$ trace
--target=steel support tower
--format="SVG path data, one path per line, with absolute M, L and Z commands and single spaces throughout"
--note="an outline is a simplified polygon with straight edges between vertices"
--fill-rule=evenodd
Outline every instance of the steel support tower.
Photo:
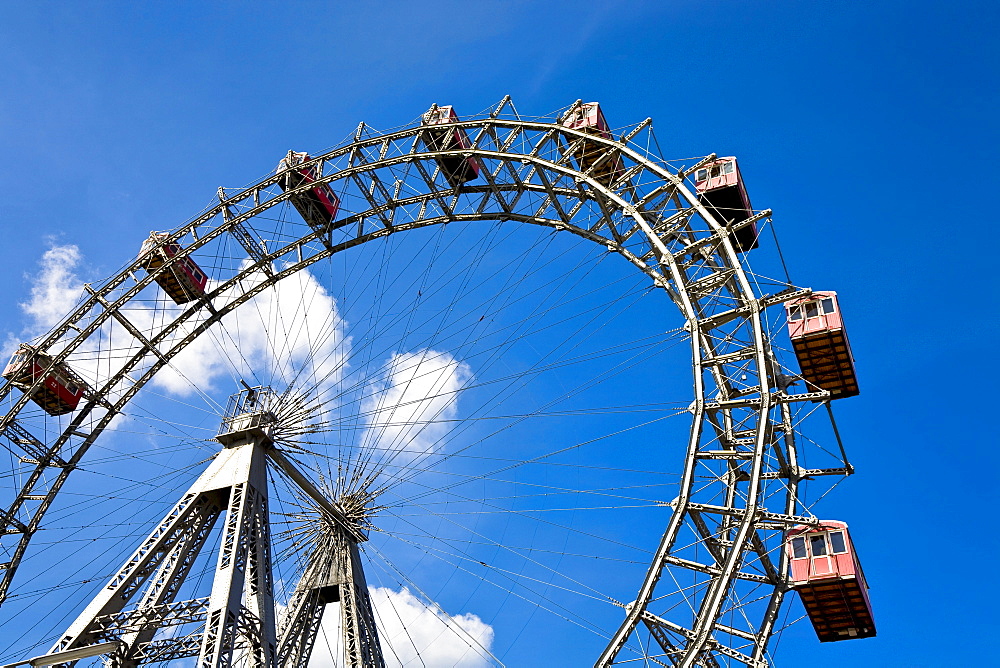
M 306 667 L 327 603 L 340 602 L 345 668 L 382 668 L 384 664 L 358 546 L 367 537 L 276 448 L 271 436 L 277 421 L 270 409 L 276 395 L 268 388 L 249 388 L 232 396 L 217 439 L 223 447 L 207 468 L 87 606 L 45 657 L 29 660 L 33 665 L 68 664 L 84 658 L 106 654 L 106 666 L 124 668 L 197 656 L 199 668 Z M 279 623 L 276 613 L 268 504 L 268 468 L 280 469 L 318 509 L 319 526 L 315 527 L 308 564 Z M 206 596 L 187 598 L 178 595 L 193 591 L 188 578 L 214 527 L 221 522 L 221 536 L 211 588 Z

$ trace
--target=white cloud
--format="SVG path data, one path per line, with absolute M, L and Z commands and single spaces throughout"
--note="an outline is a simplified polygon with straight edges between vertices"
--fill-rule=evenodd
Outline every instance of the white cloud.
M 182 398 L 218 390 L 230 391 L 240 377 L 252 383 L 259 381 L 284 389 L 292 384 L 304 395 L 316 395 L 337 384 L 343 375 L 351 343 L 334 299 L 310 271 L 300 271 L 261 292 L 202 335 L 196 338 L 153 378 L 152 385 Z M 83 267 L 84 257 L 76 245 L 52 245 L 39 260 L 39 271 L 31 276 L 30 299 L 19 305 L 32 321 L 22 334 L 29 339 L 46 332 L 74 309 L 83 294 L 83 285 L 76 272 Z M 70 366 L 95 387 L 115 373 L 140 345 L 121 325 L 111 320 L 70 356 Z M 183 310 L 161 296 L 155 308 L 149 301 L 133 301 L 121 313 L 150 339 Z M 213 300 L 218 309 L 266 278 L 259 271 Z M 203 322 L 209 313 L 198 313 L 159 347 L 167 349 Z M 8 332 L 2 345 L 4 353 L 12 353 L 21 339 Z
M 32 282 L 30 301 L 20 304 L 23 311 L 32 318 L 32 329 L 34 334 L 42 333 L 56 324 L 72 310 L 83 294 L 83 284 L 77 276 L 75 272 L 83 257 L 76 245 L 58 245 L 52 244 L 39 261 L 40 270 Z
M 489 652 L 494 639 L 494 629 L 471 612 L 450 616 L 435 606 L 426 604 L 405 588 L 398 591 L 389 588 L 373 587 L 369 591 L 375 614 L 383 654 L 388 668 L 482 668 L 491 664 Z M 309 664 L 310 668 L 333 668 L 342 666 L 342 653 L 339 610 L 338 604 L 330 604 L 324 612 L 321 635 L 316 644 Z
M 338 382 L 342 377 L 350 345 L 335 300 L 310 272 L 302 270 L 266 289 L 228 315 L 206 335 L 197 338 L 172 360 L 171 365 L 157 374 L 153 383 L 173 394 L 187 396 L 196 393 L 195 385 L 204 390 L 215 389 L 218 381 L 232 374 L 253 383 L 254 378 L 283 388 L 290 384 L 320 392 Z M 215 301 L 218 308 L 264 280 L 262 273 L 245 278 L 241 285 L 223 293 Z M 196 326 L 195 321 L 186 330 Z
M 7 331 L 0 350 L 3 361 L 16 350 L 21 342 L 44 334 L 72 311 L 83 295 L 83 283 L 75 273 L 84 258 L 75 244 L 58 245 L 50 241 L 50 246 L 38 261 L 38 271 L 25 277 L 30 280 L 30 300 L 19 304 L 22 311 L 30 317 L 30 323 L 19 336 Z
M 252 384 L 269 384 L 282 391 L 291 387 L 305 403 L 336 411 L 337 403 L 328 395 L 344 381 L 352 342 L 334 298 L 312 273 L 302 270 L 265 289 L 194 340 L 153 377 L 151 386 L 181 398 L 232 391 L 241 378 Z M 374 380 L 349 379 L 367 389 L 360 406 L 367 425 L 363 445 L 381 450 L 383 463 L 401 457 L 412 459 L 421 454 L 436 453 L 458 415 L 457 395 L 473 376 L 469 367 L 446 352 L 428 349 L 392 354 Z M 31 299 L 22 306 L 40 334 L 72 310 L 81 295 L 81 284 L 76 274 L 84 260 L 76 245 L 52 246 L 39 261 L 41 269 L 31 287 Z M 70 357 L 69 364 L 95 388 L 116 373 L 141 344 L 120 325 L 112 320 Z M 150 339 L 183 310 L 161 296 L 155 308 L 150 301 L 134 301 L 121 313 Z M 267 278 L 257 271 L 213 299 L 219 309 Z M 159 347 L 167 349 L 205 321 L 209 313 L 196 314 Z M 311 413 L 302 419 L 311 422 L 330 417 Z M 112 394 L 123 390 L 131 381 L 126 379 Z
M 368 431 L 365 441 L 367 446 L 395 452 L 426 453 L 437 451 L 439 442 L 449 432 L 449 422 L 457 417 L 457 401 L 459 392 L 472 377 L 470 368 L 446 352 L 427 349 L 418 352 L 394 354 L 384 367 L 382 377 L 375 385 L 375 389 L 362 403 L 362 411 L 368 418 Z

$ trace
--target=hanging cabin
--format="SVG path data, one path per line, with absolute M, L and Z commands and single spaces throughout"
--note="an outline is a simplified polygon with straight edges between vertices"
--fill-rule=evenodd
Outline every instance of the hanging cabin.
M 723 224 L 732 225 L 745 221 L 754 214 L 735 156 L 720 158 L 695 171 L 696 193 L 700 202 Z M 738 252 L 747 252 L 758 247 L 758 232 L 755 224 L 750 224 L 732 232 L 728 237 Z
M 786 534 L 785 546 L 790 565 L 791 587 L 798 592 L 811 622 L 821 642 L 827 642 L 876 636 L 876 632 L 867 584 L 845 522 L 826 520 L 815 526 L 797 526 Z
M 204 297 L 207 276 L 190 256 L 185 256 L 172 263 L 168 270 L 156 274 L 154 280 L 171 298 L 178 305 Z M 169 260 L 182 252 L 181 246 L 175 242 L 163 243 L 169 237 L 169 233 L 160 233 L 153 231 L 141 247 L 139 258 L 142 268 L 152 274 Z
M 315 229 L 326 229 L 336 217 L 340 206 L 340 200 L 328 183 L 317 183 L 315 186 L 289 198 L 290 202 L 308 224 Z M 312 159 L 309 153 L 289 151 L 286 157 L 279 162 L 276 173 L 280 174 L 284 172 L 278 183 L 283 191 L 291 190 L 316 181 L 320 178 L 319 165 L 299 166 Z
M 471 149 L 472 145 L 465 132 L 460 128 L 440 128 L 435 126 L 457 123 L 459 119 L 453 106 L 434 106 L 423 115 L 423 124 L 426 128 L 423 133 L 423 141 L 430 151 L 454 151 L 462 149 Z M 478 178 L 480 168 L 475 156 L 440 156 L 435 158 L 441 172 L 452 187 L 457 188 L 463 184 Z
M 809 297 L 789 302 L 785 305 L 789 335 L 800 366 L 801 376 L 807 381 L 810 391 L 820 389 L 829 391 L 832 399 L 856 396 L 859 392 L 854 361 L 842 319 L 836 292 L 814 292 Z
M 603 185 L 610 188 L 623 172 L 621 157 L 616 152 L 602 161 L 607 154 L 607 146 L 584 139 L 581 143 L 576 136 L 566 138 L 574 148 L 572 154 L 581 172 L 587 172 Z M 588 134 L 608 139 L 614 139 L 599 104 L 595 101 L 580 105 L 571 111 L 561 124 L 567 128 L 579 130 Z
M 41 384 L 35 389 L 30 398 L 50 415 L 55 416 L 66 414 L 76 409 L 85 392 L 89 389 L 86 383 L 64 363 L 54 363 L 51 356 L 38 350 L 29 344 L 22 343 L 14 354 L 3 372 L 2 376 L 24 392 L 28 392 L 32 384 L 41 377 L 43 379 Z

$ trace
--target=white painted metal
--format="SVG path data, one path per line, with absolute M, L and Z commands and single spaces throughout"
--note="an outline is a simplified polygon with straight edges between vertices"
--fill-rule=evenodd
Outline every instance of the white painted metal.
M 323 496 L 286 456 L 276 450 L 269 436 L 275 417 L 267 410 L 247 410 L 245 402 L 233 402 L 240 412 L 226 417 L 218 440 L 225 446 L 177 504 L 80 615 L 44 659 L 64 657 L 53 664 L 110 653 L 109 665 L 118 668 L 195 656 L 200 668 L 306 666 L 326 602 L 340 601 L 346 668 L 380 668 L 384 665 L 356 538 L 362 534 L 333 502 Z M 277 632 L 270 550 L 267 471 L 270 460 L 303 484 L 303 492 L 317 499 L 323 520 L 309 568 L 299 583 L 282 627 L 280 654 Z M 173 600 L 217 519 L 224 518 L 211 594 L 205 598 L 182 601 Z M 168 626 L 199 622 L 198 632 L 154 641 L 157 632 Z
M 244 664 L 266 668 L 274 665 L 276 643 L 267 504 L 266 450 L 272 443 L 248 428 L 242 439 L 232 438 L 177 504 L 91 602 L 52 649 L 52 654 L 66 652 L 95 642 L 119 630 L 120 650 L 111 658 L 114 666 L 134 666 L 141 662 L 138 658 L 159 628 L 177 622 L 179 614 L 185 621 L 200 619 L 205 621 L 198 656 L 198 665 L 207 668 L 234 666 L 234 653 L 241 652 Z M 175 602 L 173 598 L 218 517 L 224 517 L 221 542 L 211 594 L 206 601 Z M 144 592 L 135 607 L 129 606 L 139 592 Z

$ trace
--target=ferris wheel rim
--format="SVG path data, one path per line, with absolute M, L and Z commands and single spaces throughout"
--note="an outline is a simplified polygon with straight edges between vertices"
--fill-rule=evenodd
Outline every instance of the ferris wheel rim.
M 560 218 L 541 218 L 505 211 L 484 212 L 474 215 L 446 214 L 412 223 L 385 228 L 343 243 L 337 250 L 330 248 L 316 253 L 305 261 L 280 269 L 220 309 L 210 306 L 211 298 L 282 257 L 277 249 L 249 265 L 179 315 L 177 319 L 155 337 L 134 358 L 136 363 L 154 349 L 159 359 L 119 399 L 91 435 L 95 440 L 112 416 L 123 409 L 147 382 L 184 348 L 253 296 L 311 265 L 338 252 L 399 232 L 453 222 L 503 221 L 539 225 L 573 233 L 582 238 L 608 247 L 651 278 L 659 287 L 668 288 L 668 283 L 675 289 L 673 297 L 681 302 L 682 315 L 693 329 L 699 325 L 698 313 L 685 289 L 688 283 L 679 272 L 676 259 L 636 206 L 589 174 L 568 166 L 521 154 L 474 149 L 465 151 L 425 151 L 360 165 L 351 173 L 337 172 L 325 175 L 318 182 L 328 183 L 419 159 L 468 154 L 478 159 L 526 163 L 571 178 L 579 184 L 586 184 L 590 198 L 604 197 L 632 218 L 653 247 L 658 247 L 661 257 L 652 267 L 625 247 L 584 227 L 575 227 Z M 561 133 L 601 144 L 618 151 L 662 177 L 713 230 L 714 241 L 706 242 L 721 256 L 746 298 L 747 313 L 738 315 L 752 324 L 758 343 L 755 353 L 758 369 L 768 369 L 770 345 L 765 338 L 760 316 L 764 295 L 757 295 L 745 274 L 742 262 L 728 237 L 729 229 L 718 222 L 684 185 L 684 174 L 674 174 L 618 141 L 589 136 L 582 132 L 550 123 L 515 121 L 492 118 L 463 121 L 457 127 L 482 130 L 487 125 L 515 130 L 521 128 Z M 146 275 L 114 302 L 102 302 L 102 295 L 121 285 L 140 268 L 139 259 L 134 261 L 99 288 L 90 290 L 91 294 L 79 308 L 41 341 L 41 347 L 52 346 L 68 329 L 99 305 L 105 309 L 56 356 L 57 361 L 65 359 L 73 349 L 99 328 L 101 323 L 118 316 L 126 304 L 154 281 L 154 274 Z M 257 207 L 230 218 L 184 249 L 183 258 L 245 222 L 307 190 L 309 186 L 304 185 L 267 200 Z M 216 206 L 171 234 L 169 240 L 175 240 L 189 234 L 203 222 L 222 215 L 237 203 L 277 182 L 281 174 L 268 177 L 223 199 Z M 420 126 L 358 141 L 316 157 L 310 164 L 319 164 L 354 150 L 412 136 L 416 147 Z M 207 309 L 212 313 L 170 349 L 160 350 L 154 347 L 191 318 Z M 696 373 L 693 422 L 701 432 L 706 407 L 704 380 Z M 690 487 L 697 445 L 693 437 L 688 446 L 685 464 L 686 489 Z M 765 387 L 762 377 L 758 410 L 764 416 L 773 406 L 770 386 Z M 455 189 L 443 188 L 412 197 L 410 201 L 442 199 L 454 195 Z M 754 458 L 755 475 L 759 474 L 763 459 L 764 437 L 762 429 L 758 436 Z M 29 399 L 27 392 L 1 421 L 0 429 L 13 420 Z M 679 499 L 664 538 L 672 531 L 671 526 L 682 521 L 685 499 Z M 702 350 L 700 336 L 692 336 L 692 366 L 698 368 Z M 99 405 L 92 399 L 74 418 L 68 430 Z M 314 230 L 297 240 L 299 244 L 317 241 L 329 230 Z M 748 512 L 742 519 L 741 536 L 745 537 L 754 524 L 752 514 Z M 691 630 L 700 637 L 692 639 L 703 648 L 708 643 L 707 630 Z M 644 586 L 640 596 L 650 596 L 658 578 L 651 578 Z M 96 395 L 104 398 L 117 382 L 109 379 Z M 376 215 L 376 206 L 350 217 L 355 219 Z M 468 188 L 469 192 L 490 192 L 491 185 Z M 522 184 L 522 188 L 546 191 L 544 186 Z M 726 567 L 730 573 L 737 567 L 735 555 Z M 637 616 L 629 612 L 628 624 L 638 622 Z M 10 388 L 8 383 L 0 392 L 4 395 Z M 349 218 L 337 227 L 351 225 Z M 403 205 L 401 200 L 393 203 L 394 208 Z M 668 279 L 665 269 L 673 273 Z M 600 665 L 611 665 L 609 659 Z

